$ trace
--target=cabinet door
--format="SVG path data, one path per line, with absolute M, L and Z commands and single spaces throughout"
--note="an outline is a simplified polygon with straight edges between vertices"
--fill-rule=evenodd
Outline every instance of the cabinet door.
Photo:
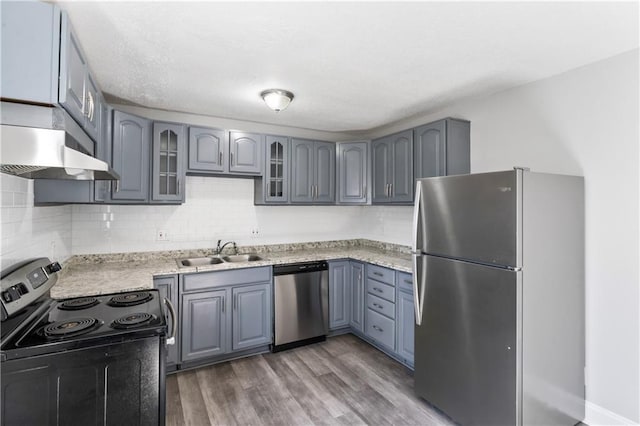
M 338 145 L 338 200 L 340 203 L 363 204 L 367 204 L 368 156 L 368 142 L 355 142 L 353 143 L 342 143 Z
M 60 70 L 59 97 L 59 102 L 75 120 L 83 126 L 85 122 L 85 82 L 88 71 L 87 64 L 78 40 L 72 28 L 67 15 L 62 13 L 61 26 L 62 31 L 60 49 Z
M 264 198 L 265 202 L 274 203 L 288 203 L 289 195 L 289 141 L 288 137 L 270 136 L 266 136 L 266 159 L 263 183 L 264 181 Z
M 312 194 L 314 182 L 313 178 L 314 174 L 313 141 L 298 139 L 292 139 L 291 144 L 291 184 L 290 201 L 296 203 L 309 203 L 313 201 Z
M 391 153 L 389 139 L 387 137 L 372 141 L 372 202 L 377 203 L 389 202 L 389 185 L 391 181 L 390 173 L 391 167 Z
M 315 172 L 314 180 L 315 190 L 313 201 L 323 203 L 331 203 L 335 201 L 335 177 L 336 147 L 334 143 L 326 142 L 314 142 L 314 160 Z
M 357 262 L 350 262 L 350 278 L 349 276 L 350 288 L 349 294 L 350 302 L 350 318 L 349 325 L 354 329 L 360 332 L 364 332 L 364 311 L 365 307 L 364 298 L 364 264 Z
M 227 133 L 225 130 L 196 127 L 189 127 L 188 161 L 188 171 L 213 172 L 223 173 L 228 171 L 228 144 Z
M 412 129 L 392 136 L 391 143 L 392 159 L 391 190 L 390 188 L 392 202 L 413 202 L 413 134 Z
M 85 96 L 85 114 L 86 118 L 85 123 L 85 129 L 87 133 L 94 141 L 98 141 L 101 123 L 100 117 L 101 113 L 100 98 L 100 93 L 97 85 L 89 73 L 86 74 Z
M 271 333 L 272 329 L 271 312 L 271 283 L 262 284 L 232 288 L 233 301 L 232 332 L 232 342 L 233 350 L 241 350 L 257 346 L 270 344 L 272 342 Z
M 329 328 L 331 330 L 349 326 L 350 318 L 350 287 L 349 283 L 350 273 L 350 261 L 339 261 L 337 262 L 330 262 L 329 267 Z
M 159 201 L 180 201 L 184 200 L 184 186 L 185 182 L 184 161 L 185 144 L 184 125 L 156 122 L 153 126 L 153 155 L 152 159 L 153 163 L 152 184 L 152 199 Z
M 112 200 L 124 200 L 147 201 L 149 196 L 149 186 L 150 136 L 150 121 L 137 116 L 114 110 L 113 135 L 113 162 L 112 167 L 120 176 L 120 180 L 115 182 L 112 186 Z
M 263 152 L 264 140 L 263 135 L 239 132 L 230 132 L 230 159 L 229 172 L 234 173 L 251 174 L 258 175 L 262 173 Z
M 196 360 L 227 353 L 227 314 L 226 314 L 228 294 L 227 290 L 205 292 L 182 295 L 181 316 L 182 333 L 181 362 Z
M 406 359 L 412 366 L 414 361 L 414 336 L 415 318 L 414 301 L 412 292 L 399 291 L 396 303 L 397 315 L 396 313 L 397 343 L 396 347 L 398 355 Z
M 444 176 L 447 174 L 446 165 L 446 120 L 442 120 L 419 127 L 414 130 L 414 173 L 415 179 L 438 176 Z
M 178 291 L 177 276 L 154 277 L 154 287 L 159 290 L 161 298 L 166 298 L 173 304 L 174 308 L 178 309 Z M 179 320 L 176 326 L 175 344 L 167 346 L 167 367 L 174 367 L 178 362 L 178 348 L 180 339 L 179 328 Z M 167 316 L 166 320 L 168 329 L 168 337 L 174 326 L 169 310 L 165 309 Z M 177 316 L 176 321 L 179 317 L 179 310 L 176 314 Z

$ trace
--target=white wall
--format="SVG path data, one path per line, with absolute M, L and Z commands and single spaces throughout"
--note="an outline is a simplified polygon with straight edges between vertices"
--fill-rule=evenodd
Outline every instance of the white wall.
M 39 257 L 48 257 L 53 260 L 63 261 L 71 256 L 71 206 L 49 207 L 33 207 L 33 181 L 26 179 L 0 173 L 0 186 L 1 190 L 0 201 L 0 221 L 1 225 L 0 264 L 1 269 L 28 258 Z
M 491 96 L 455 104 L 436 114 L 413 119 L 375 133 L 375 137 L 448 116 L 471 120 L 471 166 L 473 172 L 509 169 L 513 166 L 526 166 L 535 171 L 583 175 L 585 179 L 586 213 L 586 298 L 587 374 L 588 424 L 623 424 L 629 421 L 640 422 L 639 299 L 639 148 L 639 61 L 638 49 L 630 52 L 549 78 Z

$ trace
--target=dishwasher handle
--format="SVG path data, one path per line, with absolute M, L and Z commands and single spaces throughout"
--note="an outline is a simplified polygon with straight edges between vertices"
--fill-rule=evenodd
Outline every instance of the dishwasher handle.
M 328 270 L 328 264 L 325 260 L 320 262 L 308 262 L 275 266 L 273 268 L 273 276 L 307 273 Z

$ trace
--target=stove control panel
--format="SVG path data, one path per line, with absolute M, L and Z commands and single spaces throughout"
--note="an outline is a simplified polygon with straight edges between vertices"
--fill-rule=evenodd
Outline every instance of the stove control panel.
M 2 318 L 10 317 L 14 314 L 38 299 L 49 291 L 49 290 L 57 281 L 57 272 L 62 269 L 59 263 L 55 262 L 52 263 L 48 258 L 39 258 L 18 264 L 8 270 L 2 272 L 2 276 L 0 282 L 0 302 L 2 305 Z

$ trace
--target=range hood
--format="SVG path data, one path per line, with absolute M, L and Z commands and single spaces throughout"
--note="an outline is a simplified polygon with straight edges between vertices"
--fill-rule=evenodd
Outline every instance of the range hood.
M 94 143 L 83 130 L 62 108 L 2 102 L 0 111 L 1 117 L 0 135 L 2 142 L 0 146 L 0 171 L 6 173 L 33 179 L 107 180 L 119 180 L 119 175 L 105 162 L 94 158 Z

